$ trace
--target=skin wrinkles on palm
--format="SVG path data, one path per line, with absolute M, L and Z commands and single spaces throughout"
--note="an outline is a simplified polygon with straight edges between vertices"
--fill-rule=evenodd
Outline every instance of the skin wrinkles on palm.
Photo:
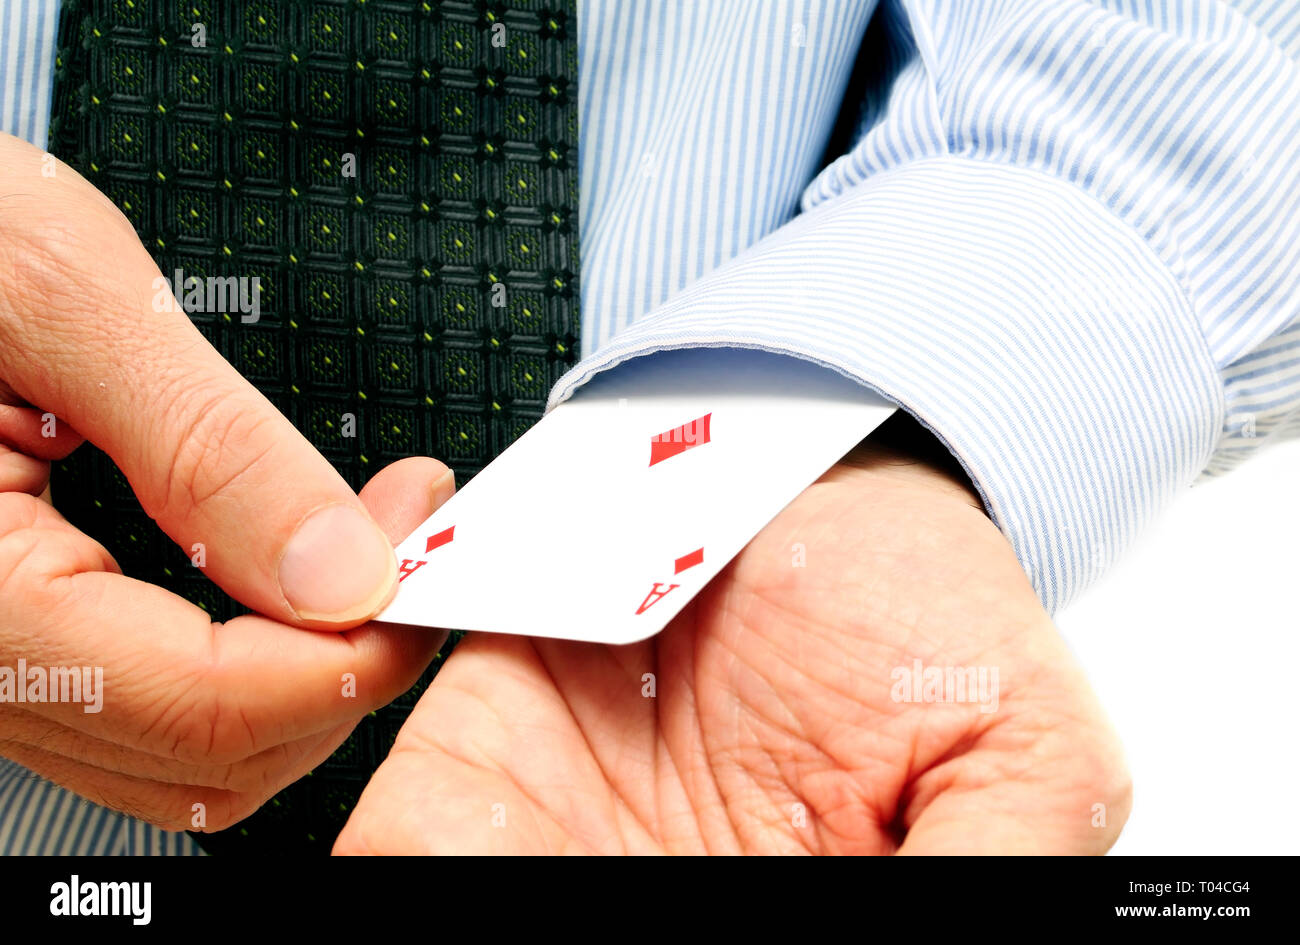
M 787 508 L 655 639 L 622 648 L 475 633 L 463 641 L 420 702 L 338 841 L 338 852 L 699 853 L 1100 852 L 1112 843 L 1128 812 L 1128 784 L 1117 740 L 1005 542 L 968 489 L 945 475 L 867 446 L 843 461 Z M 983 713 L 977 704 L 902 703 L 891 699 L 891 671 L 916 659 L 928 666 L 996 666 L 1000 682 L 998 711 Z M 1105 826 L 1094 826 L 1097 804 L 1106 810 Z M 646 674 L 653 674 L 655 695 L 645 696 Z

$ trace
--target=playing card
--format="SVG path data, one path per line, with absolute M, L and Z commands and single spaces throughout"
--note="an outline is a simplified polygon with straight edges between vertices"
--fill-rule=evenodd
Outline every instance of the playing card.
M 763 352 L 728 349 L 694 349 L 644 356 L 596 377 L 503 452 L 397 548 L 401 582 L 395 599 L 378 618 L 383 622 L 628 644 L 656 634 L 786 505 L 896 409 L 859 383 L 806 361 Z

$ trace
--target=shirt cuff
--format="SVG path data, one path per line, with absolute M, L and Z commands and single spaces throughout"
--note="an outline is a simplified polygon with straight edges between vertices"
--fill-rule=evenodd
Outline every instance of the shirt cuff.
M 854 378 L 897 403 L 935 433 L 967 470 L 993 521 L 1007 536 L 1046 609 L 1053 613 L 1102 573 L 1149 519 L 1204 468 L 1215 446 L 1224 411 L 1222 382 L 1173 265 L 1159 259 L 1145 239 L 1083 190 L 1042 172 L 948 156 L 891 170 L 806 213 L 650 312 L 562 376 L 550 395 L 552 408 L 596 374 L 659 350 L 709 346 L 753 348 L 805 358 Z

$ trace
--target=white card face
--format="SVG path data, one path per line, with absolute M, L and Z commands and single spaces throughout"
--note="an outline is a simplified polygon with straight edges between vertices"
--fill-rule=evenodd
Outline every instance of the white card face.
M 395 599 L 377 619 L 385 622 L 620 644 L 646 639 L 661 630 L 775 515 L 896 409 L 860 384 L 796 358 L 735 349 L 694 349 L 643 356 L 595 378 L 511 445 L 397 548 L 401 581 Z

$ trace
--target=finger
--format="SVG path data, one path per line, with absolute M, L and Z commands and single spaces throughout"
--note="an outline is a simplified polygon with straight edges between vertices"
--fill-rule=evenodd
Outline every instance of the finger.
M 8 174 L 42 183 L 37 194 L 15 193 L 3 208 L 9 222 L 0 232 L 0 373 L 15 393 L 43 413 L 50 412 L 106 451 L 124 472 L 147 513 L 188 553 L 197 542 L 204 546 L 207 575 L 244 604 L 278 619 L 324 628 L 356 625 L 380 609 L 395 589 L 396 568 L 388 541 L 344 481 L 282 414 L 211 347 L 176 303 L 159 271 L 120 212 L 69 167 L 44 180 L 38 171 L 44 153 L 7 137 L 0 139 L 0 166 Z
M 62 459 L 72 452 L 82 441 L 81 436 L 71 427 L 50 413 L 31 408 L 0 404 L 0 443 L 31 456 L 44 460 Z
M 29 666 L 67 667 L 80 671 L 84 690 L 85 668 L 102 667 L 104 711 L 86 714 L 81 701 L 33 702 L 31 711 L 93 736 L 172 759 L 197 763 L 233 764 L 259 752 L 354 720 L 394 699 L 412 685 L 438 648 L 427 635 L 369 625 L 344 633 L 307 632 L 251 614 L 216 626 L 201 609 L 152 585 L 104 572 L 81 572 L 53 582 L 44 590 L 0 602 L 0 625 L 29 627 L 21 652 Z M 22 571 L 37 567 L 46 551 L 35 549 L 37 542 L 53 552 L 61 551 L 58 532 L 38 534 Z M 167 628 L 165 633 L 139 633 L 139 627 Z
M 87 715 L 78 704 L 33 704 L 31 711 L 98 738 L 177 760 L 231 764 L 268 748 L 315 734 L 359 717 L 409 689 L 437 650 L 443 636 L 372 624 L 344 633 L 306 633 L 252 614 L 215 627 L 201 609 L 163 590 L 107 571 L 111 561 L 99 545 L 73 529 L 45 504 L 26 496 L 0 496 L 0 525 L 15 528 L 0 538 L 0 627 L 8 628 L 1 645 L 35 665 L 103 667 L 105 711 Z M 378 478 L 368 496 L 394 531 L 407 531 L 432 512 L 436 495 L 429 483 L 410 474 L 422 468 L 438 475 L 445 467 L 409 464 Z M 165 633 L 139 632 L 141 628 L 167 628 Z
M 391 464 L 379 473 L 361 490 L 360 497 L 395 546 L 403 540 L 438 508 L 451 497 L 455 490 L 455 478 L 452 470 L 438 460 L 421 457 L 413 457 Z M 379 633 L 401 635 L 417 634 L 423 637 L 434 655 L 440 649 L 448 634 L 446 630 L 378 624 L 375 628 Z
M 3 755 L 38 775 L 94 803 L 170 830 L 189 830 L 195 814 L 202 813 L 203 819 L 226 825 L 233 824 L 253 813 L 262 801 L 251 796 L 219 789 L 185 785 L 169 785 L 105 771 L 35 747 L 14 743 L 4 743 L 0 748 Z
M 361 491 L 360 497 L 393 544 L 399 544 L 455 492 L 455 479 L 452 470 L 438 460 L 422 457 L 412 457 L 391 464 L 371 479 Z
M 82 536 L 89 547 L 96 548 L 98 567 L 105 570 L 116 570 L 116 564 L 105 549 L 76 529 L 54 508 L 47 502 L 41 501 L 30 495 L 0 494 L 0 540 L 11 533 L 30 528 L 46 528 L 66 531 L 68 534 Z
M 277 790 L 282 777 L 303 775 L 314 766 L 323 747 L 332 752 L 354 728 L 354 722 L 349 722 L 322 733 L 272 747 L 233 764 L 186 763 L 92 737 L 15 706 L 0 706 L 0 755 L 8 754 L 6 746 L 25 746 L 63 757 L 95 769 L 148 781 L 215 788 L 242 793 L 257 793 Z
M 187 784 L 170 784 L 108 771 L 35 747 L 19 744 L 2 744 L 0 752 L 39 775 L 95 803 L 170 830 L 196 829 L 207 832 L 225 829 L 252 814 L 268 799 L 301 776 L 301 770 L 285 770 L 256 791 L 241 791 Z M 305 757 L 302 768 L 309 770 L 329 757 L 346 733 L 333 740 L 323 740 L 314 752 Z
M 18 604 L 29 590 L 28 577 L 33 574 L 48 575 L 86 571 L 120 573 L 116 562 L 102 546 L 70 525 L 52 506 L 31 495 L 22 493 L 2 493 L 0 497 L 0 631 L 0 651 L 13 649 L 24 644 L 30 645 L 36 638 L 36 631 L 31 627 L 4 617 L 7 604 Z
M 31 495 L 40 495 L 46 488 L 49 482 L 50 468 L 48 463 L 12 449 L 0 444 L 0 492 L 19 492 Z

